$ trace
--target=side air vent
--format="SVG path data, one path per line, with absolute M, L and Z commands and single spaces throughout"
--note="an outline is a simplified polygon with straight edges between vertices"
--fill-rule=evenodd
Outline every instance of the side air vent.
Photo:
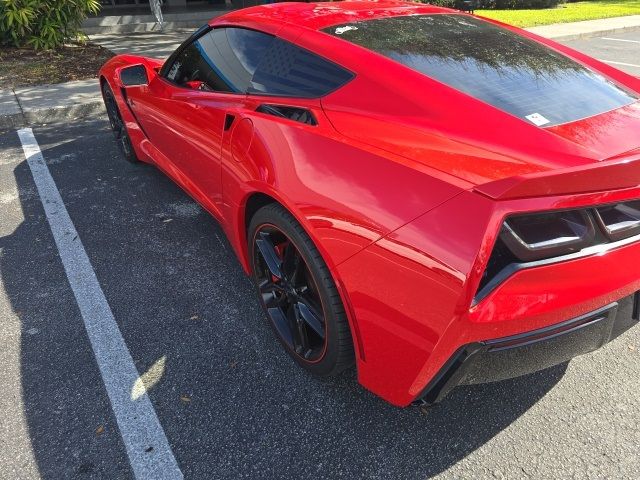
M 615 241 L 619 240 L 640 234 L 640 201 L 633 201 L 619 204 L 603 206 L 596 209 L 596 218 L 610 240 Z
M 312 112 L 305 108 L 286 106 L 267 104 L 262 104 L 255 110 L 262 113 L 284 118 L 301 123 L 314 126 L 318 124 Z

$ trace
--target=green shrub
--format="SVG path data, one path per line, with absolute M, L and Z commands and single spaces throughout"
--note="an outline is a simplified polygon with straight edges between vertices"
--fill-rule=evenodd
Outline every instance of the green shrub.
M 28 45 L 36 49 L 50 49 L 59 47 L 69 40 L 84 40 L 84 35 L 80 30 L 81 23 L 88 15 L 97 13 L 100 8 L 99 0 L 0 0 L 0 44 L 20 47 Z
M 456 7 L 456 0 L 430 0 L 432 1 L 425 0 L 421 0 L 424 2 L 422 3 L 427 3 L 429 4 L 443 7 L 454 8 Z

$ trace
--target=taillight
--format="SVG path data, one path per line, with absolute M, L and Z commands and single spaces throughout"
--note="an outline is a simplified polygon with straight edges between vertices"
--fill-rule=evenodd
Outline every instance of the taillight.
M 583 210 L 566 211 L 515 216 L 506 219 L 503 224 L 500 235 L 501 238 L 514 255 L 522 261 L 529 262 L 562 255 L 575 252 L 593 244 L 595 237 L 595 229 L 591 216 Z
M 640 201 L 635 201 L 600 207 L 595 210 L 597 221 L 609 239 L 613 241 L 617 241 L 632 236 L 640 234 Z
M 475 299 L 475 304 L 514 272 L 521 269 L 562 260 L 565 256 L 575 254 L 595 245 L 617 242 L 640 235 L 640 200 L 591 208 L 513 215 L 505 219 L 482 278 Z

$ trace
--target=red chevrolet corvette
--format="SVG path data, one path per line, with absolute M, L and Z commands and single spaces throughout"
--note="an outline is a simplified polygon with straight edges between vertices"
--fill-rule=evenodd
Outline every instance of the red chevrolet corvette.
M 130 55 L 115 56 L 100 71 L 100 81 L 111 125 L 128 160 L 154 163 L 219 220 L 243 266 L 254 279 L 268 319 L 282 345 L 301 366 L 318 375 L 336 374 L 355 362 L 361 384 L 395 405 L 438 402 L 456 385 L 501 380 L 543 369 L 600 347 L 639 322 L 640 303 L 640 80 L 566 47 L 515 28 L 455 11 L 416 3 L 349 1 L 323 4 L 283 3 L 249 8 L 217 17 L 190 37 L 165 61 Z

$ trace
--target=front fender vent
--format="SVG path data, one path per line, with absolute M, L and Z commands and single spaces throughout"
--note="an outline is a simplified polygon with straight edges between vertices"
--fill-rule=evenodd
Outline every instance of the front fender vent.
M 258 112 L 282 118 L 285 118 L 297 122 L 314 126 L 318 124 L 312 112 L 306 108 L 287 106 L 268 104 L 262 104 L 255 110 Z

